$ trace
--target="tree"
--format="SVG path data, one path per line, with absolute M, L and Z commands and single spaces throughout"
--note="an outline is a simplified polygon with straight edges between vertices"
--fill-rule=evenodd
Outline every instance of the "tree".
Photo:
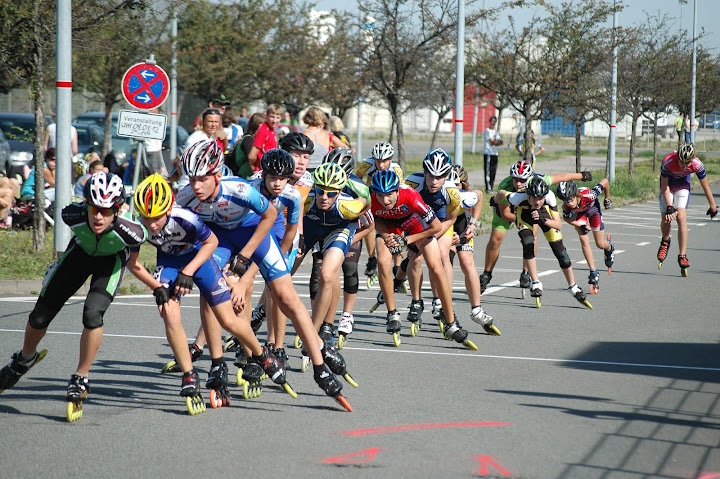
M 423 64 L 425 88 L 420 93 L 417 99 L 419 106 L 424 106 L 435 112 L 438 116 L 434 129 L 429 149 L 434 150 L 440 126 L 445 116 L 454 109 L 455 90 L 448 87 L 448 79 L 453 77 L 455 73 L 456 63 L 456 53 L 447 49 L 443 49 L 432 53 L 429 58 L 428 63 Z

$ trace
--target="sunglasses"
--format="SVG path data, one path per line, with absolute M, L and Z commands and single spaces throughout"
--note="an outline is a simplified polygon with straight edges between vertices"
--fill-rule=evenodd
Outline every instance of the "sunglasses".
M 218 109 L 208 109 L 204 112 L 204 116 L 213 115 L 222 115 L 221 111 Z
M 89 214 L 95 217 L 99 212 L 102 216 L 107 217 L 111 216 L 116 213 L 117 209 L 113 207 L 109 208 L 103 208 L 92 205 L 87 205 Z
M 329 198 L 333 198 L 339 194 L 341 192 L 337 191 L 326 190 L 322 188 L 316 186 L 315 189 L 315 195 L 319 197 L 325 195 Z

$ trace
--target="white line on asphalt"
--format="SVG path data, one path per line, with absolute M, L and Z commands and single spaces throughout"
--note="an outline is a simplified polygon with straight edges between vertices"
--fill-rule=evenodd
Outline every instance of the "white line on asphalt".
M 640 242 L 642 243 L 638 243 L 635 245 L 639 246 L 643 246 L 651 244 L 650 242 Z

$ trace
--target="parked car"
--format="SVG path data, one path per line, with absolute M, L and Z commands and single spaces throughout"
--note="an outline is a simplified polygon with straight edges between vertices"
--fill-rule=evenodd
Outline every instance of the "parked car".
M 130 138 L 117 135 L 117 126 L 119 114 L 116 112 L 111 114 L 111 150 L 114 154 L 117 163 L 121 165 L 128 160 L 133 149 L 136 149 L 136 142 Z M 77 116 L 74 121 L 75 124 L 89 124 L 105 128 L 105 112 L 86 112 Z
M 169 172 L 172 170 L 172 163 L 173 159 L 181 155 L 185 144 L 190 135 L 184 127 L 177 125 L 177 146 L 175 155 L 171 156 L 170 151 L 170 130 L 171 126 L 169 123 L 166 127 L 166 135 L 162 147 L 163 158 Z
M 85 155 L 93 148 L 97 151 L 101 149 L 104 136 L 104 129 L 95 125 L 78 123 L 73 123 L 72 126 L 76 128 L 78 135 L 78 153 Z
M 10 169 L 10 158 L 11 150 L 8 141 L 0 128 L 0 174 L 6 175 Z
M 35 124 L 35 114 L 23 113 L 2 112 L 0 115 L 0 130 L 2 130 L 10 146 L 10 166 L 7 171 L 8 175 L 22 174 L 24 166 L 32 167 L 34 156 L 34 142 L 36 129 Z M 50 117 L 46 115 L 46 125 L 52 121 Z
M 712 112 L 705 115 L 700 116 L 698 120 L 699 122 L 699 128 L 720 129 L 720 111 L 716 110 Z

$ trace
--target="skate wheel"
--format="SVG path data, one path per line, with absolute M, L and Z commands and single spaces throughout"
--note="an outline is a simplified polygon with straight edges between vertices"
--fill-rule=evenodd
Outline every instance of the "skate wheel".
M 538 308 L 542 308 L 540 307 L 542 306 L 540 297 L 536 297 L 535 299 L 536 303 L 536 307 Z
M 293 344 L 296 349 L 300 349 L 301 348 L 303 343 L 302 342 L 301 338 L 299 336 L 295 336 L 294 342 Z
M 399 347 L 401 344 L 401 340 L 399 332 L 394 332 L 393 335 L 393 340 L 395 347 Z
M 351 406 L 345 397 L 339 394 L 339 395 L 334 398 L 341 406 L 349 412 L 352 412 L 352 408 Z
M 526 297 L 526 290 L 525 288 L 521 288 L 521 295 L 522 299 L 525 299 Z
M 441 334 L 444 334 L 444 330 L 445 328 L 444 323 L 443 321 L 438 319 L 438 324 Z
M 338 343 L 337 341 L 338 349 L 343 349 L 347 341 L 347 340 L 345 336 L 346 335 L 340 334 L 338 338 Z
M 247 381 L 242 378 L 243 370 L 240 368 L 239 368 L 236 374 L 236 383 L 239 387 L 243 385 Z
M 218 392 L 216 390 L 212 389 L 211 388 L 209 398 L 211 407 L 214 408 L 218 408 L 222 407 L 222 400 L 219 396 Z
M 608 267 L 607 270 L 609 277 L 612 273 L 612 267 Z
M 301 362 L 301 367 L 300 369 L 303 373 L 307 371 L 310 367 L 311 361 L 309 357 L 307 356 L 303 356 Z
M 66 412 L 67 422 L 73 422 L 80 419 L 82 416 L 82 402 L 76 403 L 72 401 L 68 401 Z
M 248 382 L 245 382 L 242 387 L 243 387 L 243 399 L 250 399 L 259 397 L 261 395 L 262 387 L 260 383 L 252 385 Z
M 467 339 L 463 341 L 463 345 L 468 349 L 476 351 L 478 350 L 478 348 L 475 344 L 475 343 L 468 339 Z
M 298 395 L 297 394 L 291 386 L 287 382 L 282 385 L 282 386 L 285 391 L 292 397 L 295 399 L 297 399 Z
M 594 285 L 590 285 L 590 293 L 593 294 L 598 294 L 596 293 L 600 290 Z
M 352 386 L 356 388 L 360 387 L 358 385 L 358 384 L 348 372 L 347 372 L 343 374 L 343 378 Z
M 162 368 L 162 373 L 170 373 L 177 372 L 179 371 L 179 367 L 176 362 L 177 361 L 173 360 L 169 362 Z
M 229 391 L 226 391 L 223 395 L 222 401 L 222 405 L 225 406 L 229 406 L 230 404 L 230 398 Z
M 489 325 L 489 326 L 484 327 L 485 331 L 489 334 L 492 335 L 501 336 L 501 333 L 497 327 L 493 325 Z
M 582 301 L 583 305 L 590 309 L 593 309 L 593 307 L 589 301 L 587 300 Z
M 419 331 L 419 326 L 417 322 L 412 322 L 411 325 L 410 332 L 412 337 L 416 336 L 416 335 Z
M 688 269 L 686 268 L 682 269 L 681 270 L 681 276 L 684 277 L 688 277 Z
M 658 270 L 661 270 L 662 266 L 662 262 L 659 262 L 658 266 Z
M 376 302 L 374 306 L 371 307 L 370 312 L 370 313 L 374 313 L 377 310 L 381 303 L 377 302 Z
M 190 415 L 196 415 L 202 413 L 206 411 L 206 406 L 201 395 L 197 395 L 193 397 L 186 397 L 186 403 L 188 411 Z

